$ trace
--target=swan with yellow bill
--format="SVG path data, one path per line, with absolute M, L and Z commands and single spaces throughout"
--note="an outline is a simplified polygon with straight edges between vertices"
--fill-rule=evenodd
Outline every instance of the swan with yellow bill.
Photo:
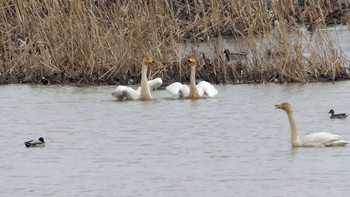
M 154 62 L 152 58 L 148 58 L 142 65 L 141 76 L 141 85 L 142 86 L 137 89 L 136 90 L 131 87 L 120 85 L 112 92 L 112 96 L 116 98 L 121 101 L 128 100 L 152 100 L 153 98 L 151 94 L 151 90 L 155 89 L 160 86 L 162 85 L 162 79 L 160 78 L 156 78 L 152 80 L 147 81 L 147 74 L 148 66 L 152 66 Z
M 304 137 L 302 141 L 299 137 L 299 135 L 296 126 L 291 105 L 288 103 L 280 103 L 282 104 L 275 105 L 277 109 L 281 109 L 285 111 L 287 114 L 289 120 L 291 131 L 291 143 L 293 147 L 325 147 L 344 146 L 348 144 L 348 142 L 344 140 L 343 140 L 341 136 L 333 134 L 326 132 L 322 132 L 312 133 L 305 136 Z
M 188 63 L 190 64 L 191 68 L 190 83 L 190 87 L 179 82 L 177 82 L 173 83 L 166 87 L 166 89 L 170 94 L 179 96 L 179 98 L 192 99 L 201 99 L 205 97 L 205 95 L 209 97 L 213 97 L 218 94 L 218 92 L 214 86 L 208 82 L 204 81 L 199 82 L 196 86 L 195 77 L 195 75 L 197 63 L 195 59 L 192 57 L 188 59 Z

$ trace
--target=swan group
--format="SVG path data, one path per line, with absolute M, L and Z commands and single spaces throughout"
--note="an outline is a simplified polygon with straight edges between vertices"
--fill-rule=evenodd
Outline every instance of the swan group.
M 205 98 L 205 96 L 209 97 L 213 97 L 219 93 L 213 85 L 206 81 L 201 81 L 196 85 L 195 79 L 195 75 L 197 63 L 194 57 L 190 57 L 188 60 L 189 65 L 191 66 L 190 85 L 189 87 L 178 82 L 173 83 L 166 87 L 166 89 L 170 94 L 174 95 L 178 95 L 179 98 L 194 99 L 198 99 Z M 162 78 L 157 78 L 147 81 L 147 71 L 149 66 L 153 65 L 154 62 L 152 58 L 148 58 L 142 65 L 141 76 L 141 87 L 134 89 L 128 86 L 120 85 L 112 92 L 112 96 L 116 98 L 116 99 L 120 101 L 129 100 L 152 100 L 153 98 L 151 95 L 151 90 L 155 89 L 162 85 Z
M 287 114 L 289 120 L 291 131 L 291 143 L 293 147 L 327 147 L 340 146 L 344 146 L 348 144 L 348 142 L 344 140 L 343 140 L 341 136 L 326 132 L 322 132 L 312 133 L 305 136 L 302 140 L 299 138 L 299 134 L 297 130 L 291 105 L 288 103 L 280 103 L 282 104 L 275 105 L 277 109 L 281 109 L 285 111 Z
M 326 132 L 319 132 L 305 135 L 303 139 L 300 139 L 296 126 L 291 106 L 288 102 L 275 105 L 277 109 L 281 109 L 286 112 L 289 120 L 291 132 L 291 143 L 293 147 L 321 147 L 344 146 L 348 144 L 341 136 Z M 197 84 L 195 75 L 197 63 L 195 58 L 191 57 L 187 60 L 191 68 L 190 79 L 190 87 L 179 82 L 173 83 L 166 87 L 166 89 L 171 95 L 176 95 L 180 98 L 189 99 L 201 99 L 207 97 L 211 98 L 218 94 L 218 92 L 214 86 L 208 82 L 202 81 Z M 141 76 L 141 86 L 136 90 L 127 86 L 119 85 L 112 93 L 113 96 L 119 100 L 152 100 L 151 91 L 152 90 L 162 85 L 162 78 L 157 78 L 147 81 L 147 71 L 149 66 L 153 65 L 154 62 L 152 58 L 148 58 L 142 65 Z M 333 109 L 329 112 L 334 116 L 341 116 L 341 118 L 345 118 L 348 114 L 335 114 Z

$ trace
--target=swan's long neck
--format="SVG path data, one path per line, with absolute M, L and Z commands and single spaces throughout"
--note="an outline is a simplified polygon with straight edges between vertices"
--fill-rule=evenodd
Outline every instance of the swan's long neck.
M 296 126 L 292 110 L 290 108 L 287 112 L 286 110 L 288 116 L 291 129 L 291 143 L 293 147 L 297 147 L 302 145 L 301 144 L 298 132 L 296 128 Z
M 195 65 L 191 65 L 191 69 L 190 82 L 190 92 L 188 98 L 191 99 L 200 99 L 201 97 L 198 92 L 198 91 L 195 80 L 195 74 L 196 70 L 195 69 Z
M 142 66 L 141 77 L 141 87 L 140 100 L 152 100 L 152 98 L 149 87 L 147 83 L 147 70 L 148 66 L 143 64 Z

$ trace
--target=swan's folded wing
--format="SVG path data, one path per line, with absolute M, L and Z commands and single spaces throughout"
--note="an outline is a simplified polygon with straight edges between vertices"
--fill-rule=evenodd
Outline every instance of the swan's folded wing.
M 149 80 L 147 83 L 151 90 L 153 90 L 161 86 L 162 84 L 162 79 L 160 78 L 156 78 L 152 80 Z
M 112 96 L 113 96 L 119 100 L 124 100 L 126 99 L 131 100 L 135 100 L 139 98 L 140 97 L 140 93 L 136 90 L 130 87 L 120 85 L 112 92 Z
M 190 90 L 187 85 L 184 85 L 179 82 L 174 82 L 176 83 L 173 83 L 166 87 L 166 89 L 170 94 L 175 95 L 179 95 L 181 97 L 187 97 L 189 94 Z
M 186 85 L 182 85 L 182 88 L 180 92 L 181 97 L 185 97 L 189 96 L 190 90 L 190 88 Z
M 343 144 L 344 145 L 348 143 L 342 139 L 343 138 L 337 135 L 325 132 L 319 132 L 317 133 L 313 133 L 305 136 L 303 140 L 303 145 L 308 146 L 336 146 L 338 145 L 343 146 L 340 144 Z
M 210 97 L 213 97 L 218 94 L 218 92 L 214 86 L 208 82 L 204 81 L 202 81 L 197 84 L 198 89 L 201 88 L 204 92 L 204 93 Z
M 174 95 L 178 95 L 180 91 L 183 87 L 184 86 L 180 83 L 178 82 L 174 82 L 176 83 L 173 83 L 166 87 L 166 89 L 170 94 Z
M 116 86 L 118 87 L 113 91 L 111 95 L 119 100 L 122 100 L 123 97 L 127 95 L 125 95 L 126 93 L 127 92 L 123 92 L 128 88 L 126 86 L 118 85 L 120 86 Z

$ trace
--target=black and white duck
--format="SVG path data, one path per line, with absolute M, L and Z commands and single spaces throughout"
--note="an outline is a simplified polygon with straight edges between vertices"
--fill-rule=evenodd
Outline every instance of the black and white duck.
M 45 146 L 45 142 L 43 138 L 41 137 L 37 140 L 33 140 L 27 141 L 24 143 L 27 148 L 34 147 L 43 147 Z

